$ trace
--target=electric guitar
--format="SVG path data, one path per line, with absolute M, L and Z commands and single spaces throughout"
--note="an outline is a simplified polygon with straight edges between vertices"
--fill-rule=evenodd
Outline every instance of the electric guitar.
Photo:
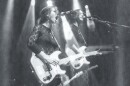
M 79 69 L 84 65 L 82 64 L 87 64 L 87 65 L 91 63 L 85 59 L 87 58 L 86 57 L 99 54 L 100 56 L 102 53 L 97 51 L 85 52 L 86 47 L 84 46 L 83 46 L 79 48 L 75 47 L 75 49 L 80 53 L 78 54 L 82 54 L 82 56 L 74 59 L 72 57 L 72 61 L 71 59 L 70 62 L 73 68 L 75 69 Z M 69 49 L 71 48 L 66 47 L 66 54 L 69 56 L 77 54 L 74 52 L 72 51 L 74 50 Z
M 74 75 L 71 79 L 63 83 L 63 86 L 66 86 L 67 85 L 75 79 L 81 76 L 82 75 L 86 74 L 87 72 L 98 67 L 98 65 L 94 65 L 96 66 L 93 66 L 87 69 L 88 70 L 80 71 Z
M 58 57 L 61 52 L 60 51 L 57 51 L 53 52 L 50 56 L 51 59 L 52 57 L 52 61 L 54 59 L 58 61 L 58 64 L 57 65 L 46 63 L 46 64 L 42 62 L 39 58 L 36 57 L 34 53 L 32 53 L 32 56 L 30 61 L 36 75 L 40 81 L 41 82 L 45 84 L 47 84 L 51 82 L 52 80 L 53 82 L 53 80 L 57 75 L 61 75 L 66 73 L 66 71 L 61 69 L 60 66 L 60 65 L 67 64 L 69 62 L 73 62 L 73 63 L 78 59 L 83 56 L 87 56 L 97 53 L 97 52 L 92 53 L 88 55 L 89 54 L 84 55 L 80 53 L 78 54 L 73 55 L 62 59 L 58 59 L 60 58 Z M 47 68 L 47 65 L 49 65 L 49 68 Z

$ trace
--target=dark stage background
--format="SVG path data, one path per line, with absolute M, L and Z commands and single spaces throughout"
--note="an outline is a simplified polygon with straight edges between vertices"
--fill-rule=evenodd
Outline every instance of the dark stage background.
M 27 26 L 23 29 L 24 22 L 26 18 L 27 13 L 29 9 L 30 4 L 31 0 L 14 0 L 14 7 L 12 21 L 12 27 L 9 27 L 10 31 L 10 36 L 7 31 L 4 31 L 8 33 L 3 33 L 3 31 L 4 19 L 8 0 L 0 0 L 0 86 L 41 86 L 32 72 L 30 65 L 30 62 L 31 52 L 27 47 L 26 45 L 28 37 L 33 27 Z M 105 54 L 106 55 L 97 56 L 93 58 L 88 59 L 91 61 L 91 65 L 96 65 L 96 63 L 99 67 L 91 71 L 95 75 L 96 83 L 94 79 L 90 84 L 90 86 L 129 86 L 130 84 L 130 53 L 130 28 L 127 28 L 111 26 L 95 21 L 96 25 L 96 28 L 94 32 L 92 32 L 86 29 L 83 33 L 88 44 L 88 46 L 108 45 L 112 45 L 116 46 L 116 48 L 113 53 Z M 103 20 L 105 20 L 113 22 L 117 22 L 118 24 L 122 24 L 130 26 L 130 1 L 128 0 L 79 0 L 80 4 L 82 8 L 87 4 L 89 5 L 91 13 L 93 16 Z M 55 0 L 55 2 L 58 7 L 60 11 L 67 11 L 72 9 L 72 0 Z M 45 0 L 36 0 L 35 13 L 36 20 L 38 17 L 39 12 L 45 5 Z M 10 41 L 4 41 L 4 39 L 3 34 L 7 36 Z M 27 25 L 31 24 L 28 21 Z M 62 44 L 62 42 L 59 43 Z

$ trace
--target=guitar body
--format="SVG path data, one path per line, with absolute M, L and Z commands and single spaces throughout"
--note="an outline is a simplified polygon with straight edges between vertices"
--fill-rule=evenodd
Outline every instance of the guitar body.
M 85 57 L 81 57 L 75 60 L 70 62 L 74 69 L 80 69 L 84 64 L 88 65 L 89 64 Z
M 31 64 L 33 68 L 36 75 L 41 82 L 45 84 L 49 84 L 56 76 L 57 75 L 61 75 L 66 73 L 66 71 L 62 70 L 61 69 L 59 65 L 55 65 L 49 64 L 51 69 L 52 70 L 46 71 L 45 71 L 44 67 L 47 65 L 43 63 L 40 59 L 36 57 L 34 53 L 33 53 L 30 62 L 31 60 Z M 51 54 L 50 58 L 54 59 L 55 58 L 57 60 L 59 60 L 58 56 L 59 56 L 58 52 L 59 54 L 59 51 L 56 52 L 55 50 L 55 52 Z M 45 80 L 45 77 L 46 79 L 48 72 L 50 74 L 50 78 Z
M 70 62 L 73 68 L 76 69 L 80 69 L 83 65 L 84 64 L 88 64 L 88 62 L 84 56 L 80 57 L 79 57 L 75 59 L 76 58 L 70 58 Z M 70 48 L 66 47 L 66 54 L 69 56 L 77 54 L 72 50 Z M 81 52 L 82 52 L 82 51 L 81 50 Z
M 86 47 L 84 46 L 81 47 L 76 50 L 79 51 L 79 56 L 77 56 L 73 58 L 69 58 L 70 60 L 70 62 L 73 68 L 76 69 L 80 69 L 84 64 L 88 64 L 86 65 L 90 64 L 90 62 L 86 60 L 86 57 L 93 55 L 102 54 L 97 51 L 85 52 Z M 66 54 L 69 55 L 67 56 L 76 55 L 75 51 L 74 53 L 73 50 L 69 49 L 71 48 L 66 47 Z

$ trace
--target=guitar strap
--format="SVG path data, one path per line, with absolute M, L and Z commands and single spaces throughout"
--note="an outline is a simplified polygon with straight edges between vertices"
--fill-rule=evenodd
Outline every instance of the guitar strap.
M 61 52 L 61 47 L 56 38 L 54 34 L 53 30 L 51 30 L 51 34 L 56 42 Z

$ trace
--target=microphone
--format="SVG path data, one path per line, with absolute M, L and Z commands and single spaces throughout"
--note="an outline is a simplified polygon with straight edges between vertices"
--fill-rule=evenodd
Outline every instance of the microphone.
M 64 15 L 69 14 L 74 10 L 69 10 L 71 11 L 62 12 L 58 15 Z
M 73 10 L 68 11 L 62 12 L 57 15 L 56 19 L 56 21 L 59 17 L 64 16 L 67 14 L 71 13 Z
M 86 13 L 83 13 L 82 17 L 83 19 L 88 18 L 89 19 L 93 19 L 93 17 L 91 16 L 86 16 Z
M 83 18 L 93 19 L 93 17 L 91 16 L 83 16 Z

